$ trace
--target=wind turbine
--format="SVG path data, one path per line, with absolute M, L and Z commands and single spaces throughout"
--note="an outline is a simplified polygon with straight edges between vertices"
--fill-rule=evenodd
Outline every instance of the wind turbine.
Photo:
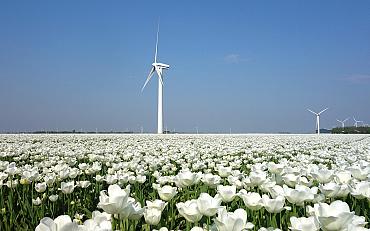
M 159 134 L 163 134 L 163 105 L 162 107 L 163 101 L 163 79 L 162 74 L 163 76 L 163 70 L 169 68 L 169 65 L 158 62 L 157 63 L 158 46 L 159 28 L 159 24 L 158 22 L 158 27 L 156 41 L 155 51 L 154 62 L 152 63 L 152 67 L 148 76 L 142 88 L 142 92 L 143 91 L 145 87 L 155 72 L 157 73 L 158 77 L 158 105 L 157 126 L 157 133 Z
M 307 109 L 308 111 L 316 115 L 316 123 L 317 133 L 319 136 L 320 132 L 320 116 L 323 112 L 327 110 L 329 108 L 325 108 L 325 109 L 321 111 L 318 113 L 315 112 L 309 109 Z
M 354 118 L 356 117 L 353 117 L 353 119 L 355 122 L 354 126 L 357 128 L 358 127 L 358 123 L 363 123 L 363 121 L 359 121 Z
M 346 119 L 342 121 L 337 119 L 338 122 L 342 124 L 342 128 L 344 128 L 345 125 L 343 124 L 350 118 L 346 118 Z

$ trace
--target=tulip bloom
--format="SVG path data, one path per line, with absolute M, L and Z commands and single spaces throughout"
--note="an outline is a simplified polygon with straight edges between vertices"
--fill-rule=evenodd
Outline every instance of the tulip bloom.
M 217 187 L 217 191 L 220 196 L 221 196 L 222 200 L 222 201 L 226 202 L 230 202 L 235 198 L 236 194 L 236 187 L 235 185 L 229 186 L 218 185 Z
M 305 201 L 312 201 L 314 198 L 314 194 L 309 187 L 301 185 L 296 185 L 294 190 L 288 187 L 285 185 L 283 185 L 283 186 L 285 197 L 290 203 L 295 204 L 301 206 L 303 206 Z
M 47 188 L 47 184 L 44 182 L 40 183 L 36 183 L 35 186 L 35 190 L 40 193 L 41 193 L 45 192 Z
M 176 205 L 177 208 L 181 216 L 182 216 L 189 222 L 193 223 L 197 222 L 202 218 L 202 214 L 200 212 L 197 204 L 197 200 L 190 200 L 188 201 L 184 202 L 186 203 L 181 202 L 177 204 Z
M 206 216 L 210 217 L 216 214 L 220 205 L 222 201 L 221 197 L 220 197 L 217 193 L 215 197 L 211 197 L 208 193 L 201 193 L 201 194 L 197 200 L 198 210 L 199 208 L 200 213 Z
M 65 194 L 70 194 L 74 191 L 75 185 L 74 186 L 74 181 L 70 181 L 72 182 L 63 182 L 62 181 L 60 190 Z
M 111 215 L 104 212 L 102 213 L 98 211 L 94 211 L 92 214 L 92 219 L 89 219 L 85 221 L 83 227 L 82 226 L 81 230 L 96 231 L 112 231 L 111 216 Z
M 221 207 L 218 211 L 218 217 L 214 219 L 216 227 L 217 227 L 218 231 L 241 231 L 247 229 L 251 229 L 255 226 L 251 223 L 247 222 L 247 215 L 246 211 L 242 209 L 238 209 L 233 212 L 227 212 L 226 208 L 225 207 Z
M 313 216 L 306 218 L 307 217 L 302 217 L 298 218 L 293 216 L 294 217 L 290 217 L 290 219 L 291 227 L 288 228 L 294 231 L 315 231 L 319 230 L 320 227 L 317 221 Z
M 264 207 L 268 212 L 273 213 L 278 213 L 282 211 L 284 209 L 285 199 L 283 196 L 279 196 L 274 199 L 270 199 L 267 195 L 263 195 L 262 198 L 262 200 Z
M 48 217 L 41 219 L 40 224 L 36 227 L 35 231 L 64 231 L 71 230 L 71 231 L 75 230 L 79 230 L 78 224 L 74 222 L 72 222 L 71 218 L 67 215 L 63 215 L 59 216 L 54 220 Z
M 162 187 L 158 187 L 157 189 L 159 196 L 162 200 L 167 201 L 171 200 L 177 193 L 177 188 L 169 185 L 166 185 Z
M 242 189 L 243 190 L 239 191 L 238 195 L 243 201 L 247 208 L 251 209 L 252 210 L 259 210 L 263 205 L 262 199 L 260 195 L 260 194 L 253 192 L 247 192 L 246 190 Z
M 144 211 L 144 215 L 145 221 L 146 223 L 152 225 L 156 225 L 160 222 L 161 216 L 162 211 L 159 209 L 155 207 L 146 207 Z
M 110 185 L 108 188 L 108 195 L 106 195 L 105 191 L 100 191 L 99 202 L 98 207 L 103 209 L 106 212 L 110 214 L 118 214 L 122 213 L 124 209 L 128 206 L 128 200 L 130 191 L 130 187 L 126 187 L 126 189 L 122 189 L 117 185 Z
M 339 200 L 333 202 L 329 205 L 325 203 L 321 203 L 317 204 L 314 205 L 314 210 L 316 218 L 319 222 L 323 230 L 346 230 L 348 226 L 351 222 L 354 216 L 354 212 L 351 212 L 347 203 Z

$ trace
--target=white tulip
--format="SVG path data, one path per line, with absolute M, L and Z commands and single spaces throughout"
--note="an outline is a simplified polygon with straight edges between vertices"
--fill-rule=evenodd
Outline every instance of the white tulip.
M 302 217 L 298 218 L 293 216 L 294 217 L 290 217 L 290 219 L 291 227 L 288 228 L 294 231 L 315 231 L 319 230 L 320 227 L 317 221 L 313 216 L 306 218 L 307 217 Z
M 218 231 L 240 231 L 248 229 L 251 229 L 255 226 L 247 221 L 247 215 L 246 211 L 242 209 L 238 209 L 233 212 L 227 212 L 226 208 L 225 207 L 221 207 L 218 211 L 218 215 L 214 220 Z
M 217 193 L 215 197 L 211 197 L 208 193 L 201 193 L 197 201 L 198 208 L 201 214 L 202 214 L 209 217 L 213 216 L 217 213 L 218 209 L 219 208 L 222 201 L 221 197 L 220 197 Z
M 314 205 L 315 214 L 316 218 L 319 222 L 323 230 L 345 230 L 351 222 L 354 216 L 354 212 L 351 212 L 349 208 L 348 204 L 342 201 L 334 201 L 329 205 L 325 203 L 321 203 L 317 204 Z
M 262 199 L 263 205 L 266 210 L 271 213 L 278 213 L 282 211 L 284 209 L 285 199 L 283 196 L 279 196 L 274 199 L 270 199 L 267 195 L 262 195 Z
M 157 187 L 157 189 L 159 196 L 162 200 L 167 201 L 171 200 L 177 193 L 177 188 L 169 185 L 166 185 L 162 187 Z
M 197 200 L 189 200 L 184 203 L 182 202 L 176 204 L 176 206 L 181 216 L 182 216 L 189 222 L 193 223 L 197 222 L 202 218 L 202 214 L 200 212 L 198 207 Z
M 262 199 L 260 195 L 261 194 L 259 194 L 255 192 L 247 192 L 247 191 L 243 189 L 244 190 L 239 191 L 238 195 L 243 201 L 246 207 L 252 210 L 259 210 L 263 205 Z
M 223 202 L 230 202 L 235 198 L 236 194 L 236 186 L 234 185 L 228 186 L 218 185 L 217 187 L 217 191 L 218 193 L 221 197 Z

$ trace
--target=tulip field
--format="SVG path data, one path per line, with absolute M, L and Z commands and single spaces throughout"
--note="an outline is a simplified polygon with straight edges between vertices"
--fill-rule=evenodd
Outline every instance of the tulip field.
M 143 230 L 158 230 L 163 231 L 176 230 L 199 231 L 204 230 L 227 231 L 256 230 L 285 230 L 304 231 L 327 230 L 360 231 L 369 230 L 370 212 L 370 137 L 365 135 L 194 135 L 177 134 L 171 135 L 150 135 L 146 134 L 130 135 L 97 134 L 43 135 L 20 134 L 16 135 L 0 135 L 0 230 L 68 231 L 73 230 L 94 231 L 122 230 L 126 231 Z

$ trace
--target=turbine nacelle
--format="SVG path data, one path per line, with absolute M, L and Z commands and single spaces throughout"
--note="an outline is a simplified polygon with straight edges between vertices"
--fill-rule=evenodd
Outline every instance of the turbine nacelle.
M 155 62 L 153 63 L 152 64 L 153 67 L 158 67 L 162 69 L 168 69 L 170 66 L 167 64 Z

